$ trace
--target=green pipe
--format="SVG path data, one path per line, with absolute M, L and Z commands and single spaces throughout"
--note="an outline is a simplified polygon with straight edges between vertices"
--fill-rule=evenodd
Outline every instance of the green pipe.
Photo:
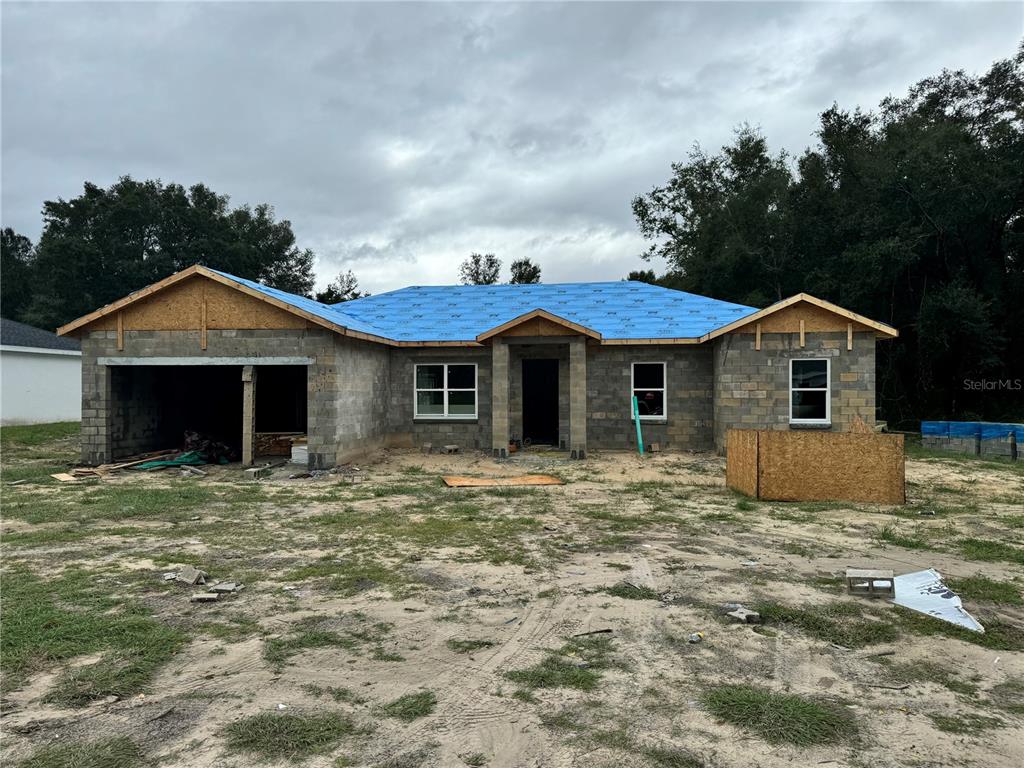
M 634 395 L 632 398 L 633 414 L 636 427 L 637 443 L 640 456 L 644 456 L 644 451 L 640 420 L 637 397 Z

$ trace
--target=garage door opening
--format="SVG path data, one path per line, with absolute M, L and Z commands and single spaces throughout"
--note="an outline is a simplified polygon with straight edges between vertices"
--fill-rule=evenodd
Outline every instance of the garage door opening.
M 227 446 L 230 460 L 236 460 L 240 456 L 242 421 L 242 366 L 113 366 L 111 370 L 111 449 L 114 459 L 149 451 L 185 448 L 186 432 L 192 432 Z
M 243 365 L 141 366 L 111 366 L 111 453 L 114 460 L 140 453 L 167 449 L 184 450 L 196 447 L 196 442 L 221 444 L 216 453 L 231 461 L 242 459 L 243 433 Z M 307 366 L 254 366 L 254 396 L 253 401 L 254 455 L 270 457 L 290 455 L 292 437 L 305 435 L 307 431 Z

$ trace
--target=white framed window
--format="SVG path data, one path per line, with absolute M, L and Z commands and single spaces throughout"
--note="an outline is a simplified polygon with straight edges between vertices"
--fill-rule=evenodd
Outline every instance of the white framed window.
M 431 363 L 429 364 L 415 364 L 414 369 L 414 418 L 431 419 L 477 419 L 477 365 L 470 363 Z
M 664 420 L 667 415 L 666 381 L 667 373 L 667 367 L 665 362 L 633 362 L 631 368 L 631 395 L 637 397 L 637 406 L 641 420 Z M 632 418 L 632 402 L 629 409 Z
M 830 361 L 826 359 L 791 359 L 789 371 L 790 381 L 790 424 L 830 424 Z

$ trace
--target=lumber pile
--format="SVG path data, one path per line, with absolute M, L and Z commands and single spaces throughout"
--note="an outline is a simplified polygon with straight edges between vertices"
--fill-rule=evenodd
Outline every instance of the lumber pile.
M 113 473 L 153 460 L 177 455 L 180 451 L 172 448 L 135 455 L 118 462 L 103 464 L 93 467 L 79 467 L 73 468 L 67 472 L 53 474 L 50 476 L 62 482 L 71 482 L 84 479 L 101 478 Z

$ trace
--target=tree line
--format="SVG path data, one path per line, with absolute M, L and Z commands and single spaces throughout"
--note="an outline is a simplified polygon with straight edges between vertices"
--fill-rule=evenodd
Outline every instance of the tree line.
M 885 98 L 874 112 L 830 106 L 821 116 L 814 144 L 797 157 L 770 153 L 765 136 L 747 125 L 738 129 L 732 142 L 714 154 L 695 147 L 686 161 L 674 164 L 667 183 L 633 199 L 632 208 L 641 233 L 653 242 L 645 255 L 664 257 L 669 269 L 662 275 L 639 269 L 629 277 L 759 307 L 803 291 L 897 327 L 900 338 L 878 344 L 877 389 L 883 417 L 895 423 L 930 417 L 1024 421 L 1021 383 L 1024 378 L 1024 44 L 1013 58 L 998 61 L 980 77 L 949 70 L 914 84 L 905 96 Z

